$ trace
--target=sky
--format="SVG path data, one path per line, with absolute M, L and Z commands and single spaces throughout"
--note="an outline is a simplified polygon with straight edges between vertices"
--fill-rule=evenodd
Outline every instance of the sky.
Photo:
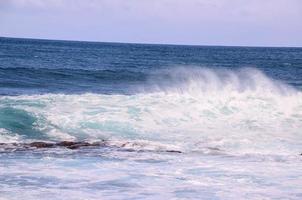
M 54 39 L 111 42 L 147 43 L 170 44 L 209 45 L 248 46 L 302 46 L 302 0 L 0 0 L 0 36 L 9 37 Z

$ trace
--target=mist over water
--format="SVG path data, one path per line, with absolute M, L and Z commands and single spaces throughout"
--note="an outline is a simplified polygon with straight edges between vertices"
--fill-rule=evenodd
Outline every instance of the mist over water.
M 190 47 L 186 46 L 106 44 L 98 43 L 71 43 L 65 42 L 7 39 L 0 39 L 0 122 L 0 199 L 17 199 L 25 197 L 29 199 L 123 199 L 127 198 L 152 199 L 195 199 L 203 195 L 207 199 L 301 199 L 301 177 L 302 117 L 302 67 L 302 49 L 277 48 Z M 104 146 L 71 149 L 60 147 L 38 149 L 22 147 L 37 141 L 52 143 L 64 141 L 104 142 Z

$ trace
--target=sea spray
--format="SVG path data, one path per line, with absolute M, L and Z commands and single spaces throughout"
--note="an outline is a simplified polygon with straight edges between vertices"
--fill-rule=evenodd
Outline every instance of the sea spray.
M 207 68 L 179 68 L 172 71 L 154 72 L 168 78 L 157 81 L 155 86 L 151 76 L 149 84 L 154 89 L 130 95 L 111 95 L 95 94 L 67 95 L 61 94 L 27 95 L 0 98 L 0 110 L 11 110 L 11 115 L 3 113 L 1 117 L 1 137 L 11 137 L 22 141 L 43 139 L 52 141 L 67 140 L 144 140 L 152 142 L 159 141 L 163 144 L 173 144 L 183 151 L 197 151 L 208 147 L 222 149 L 230 153 L 251 153 L 268 154 L 277 152 L 281 154 L 298 154 L 300 150 L 302 123 L 302 93 L 288 85 L 271 79 L 258 70 L 254 69 L 226 70 L 214 70 Z M 11 123 L 10 118 L 22 120 L 24 124 Z

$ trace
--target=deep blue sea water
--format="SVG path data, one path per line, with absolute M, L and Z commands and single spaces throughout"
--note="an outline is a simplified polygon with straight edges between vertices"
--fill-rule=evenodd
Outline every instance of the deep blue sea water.
M 161 45 L 83 42 L 0 38 L 0 200 L 13 199 L 276 199 L 302 199 L 302 89 L 302 48 L 234 47 Z M 70 149 L 62 147 L 46 148 L 41 149 L 24 147 L 24 145 L 38 141 L 53 143 L 65 141 L 105 142 L 103 146 Z

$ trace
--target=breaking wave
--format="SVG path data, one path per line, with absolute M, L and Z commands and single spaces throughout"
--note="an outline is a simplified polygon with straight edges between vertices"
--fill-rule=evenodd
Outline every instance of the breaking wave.
M 132 95 L 125 95 L 117 94 L 109 95 L 88 93 L 84 94 L 56 94 L 5 96 L 0 97 L 0 143 L 37 141 L 36 140 L 50 141 L 71 140 L 77 141 L 81 140 L 94 141 L 101 140 L 124 141 L 141 141 L 162 145 L 173 145 L 177 150 L 186 151 L 197 151 L 204 148 L 218 148 L 230 153 L 289 154 L 298 154 L 302 143 L 302 93 L 288 85 L 270 78 L 257 69 L 246 69 L 232 70 L 200 68 L 178 68 L 171 70 L 161 70 L 151 73 L 146 84 L 137 88 L 138 92 Z

